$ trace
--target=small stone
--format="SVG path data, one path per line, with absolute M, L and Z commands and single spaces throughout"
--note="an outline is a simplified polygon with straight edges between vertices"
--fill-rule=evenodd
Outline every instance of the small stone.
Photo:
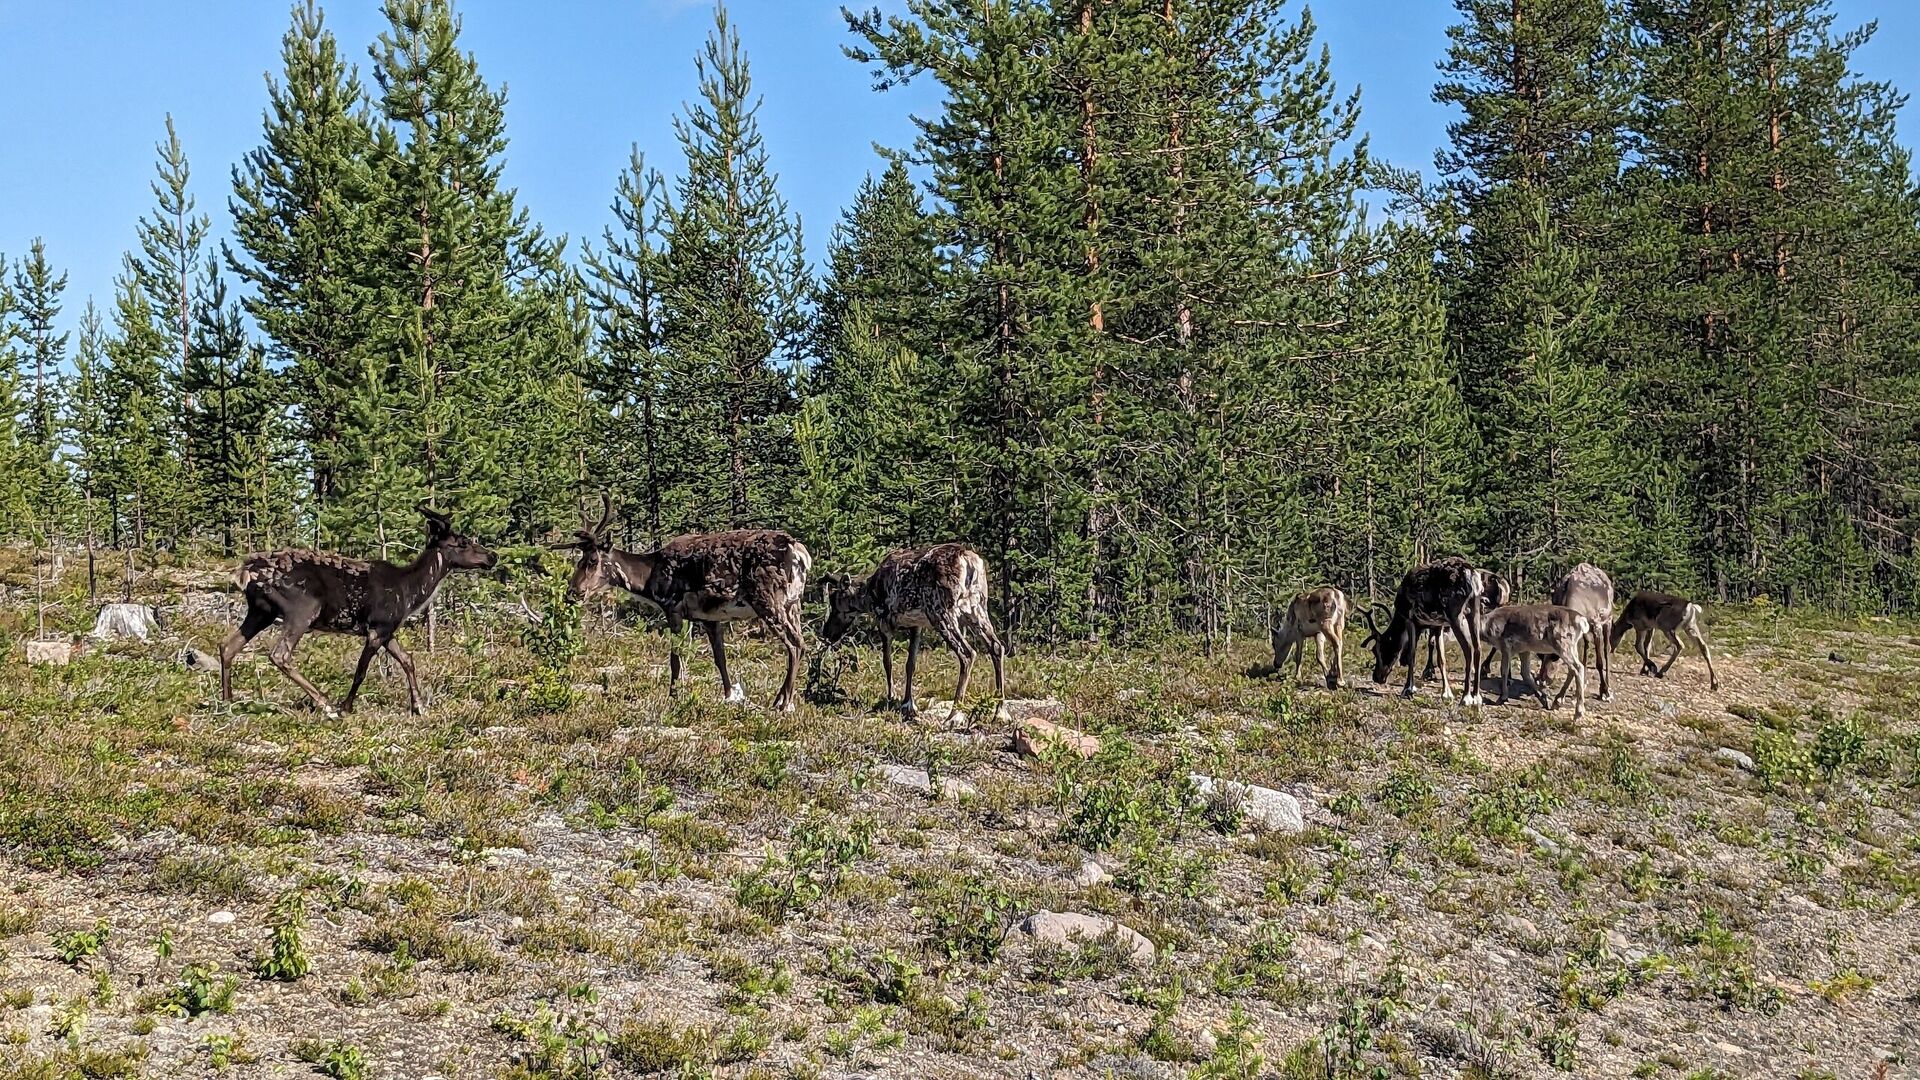
M 236 917 L 233 912 L 224 910 L 214 912 L 207 917 L 207 921 L 211 924 L 216 925 L 227 925 L 231 924 L 235 921 Z
M 725 698 L 726 702 L 730 704 L 748 704 L 748 699 L 742 683 L 736 681 L 729 690 Z
M 1540 850 L 1549 856 L 1556 857 L 1562 853 L 1560 844 L 1531 826 L 1523 826 L 1521 830 L 1523 836 L 1531 842 Z
M 1090 859 L 1084 861 L 1078 871 L 1072 875 L 1071 880 L 1074 885 L 1081 888 L 1092 888 L 1108 880 L 1110 876 L 1107 870 L 1096 861 Z
M 1677 717 L 1680 711 L 1678 705 L 1671 701 L 1661 700 L 1656 703 L 1656 709 L 1661 717 L 1669 719 Z
M 1299 801 L 1294 795 L 1268 788 L 1209 777 L 1195 773 L 1189 777 L 1203 803 L 1216 798 L 1236 800 L 1243 816 L 1257 828 L 1268 831 L 1297 834 L 1304 830 L 1304 811 Z
M 74 654 L 73 643 L 66 641 L 27 641 L 26 646 L 26 658 L 29 665 L 52 666 L 68 666 Z
M 1017 718 L 1014 736 L 1014 750 L 1023 756 L 1038 757 L 1054 746 L 1061 746 L 1083 758 L 1090 758 L 1099 752 L 1102 742 L 1096 737 L 1036 716 Z
M 896 785 L 910 788 L 923 794 L 932 795 L 935 786 L 928 770 L 893 764 L 881 764 L 876 771 L 883 780 Z M 977 789 L 965 780 L 951 777 L 941 777 L 938 786 L 942 798 L 957 801 L 979 795 Z
M 1712 755 L 1714 759 L 1730 764 L 1742 770 L 1750 773 L 1755 771 L 1756 765 L 1753 759 L 1747 754 L 1736 749 L 1728 747 L 1722 747 L 1715 750 Z
M 1836 651 L 1830 651 L 1828 659 L 1831 663 L 1844 664 L 1849 662 L 1847 657 Z
M 1736 1056 L 1744 1055 L 1746 1051 L 1743 1047 L 1724 1041 L 1715 1042 L 1715 1049 L 1725 1054 Z
M 1023 920 L 1019 927 L 1021 931 L 1037 940 L 1063 945 L 1106 938 L 1110 935 L 1133 962 L 1143 964 L 1152 963 L 1156 949 L 1151 941 L 1131 928 L 1111 919 L 1086 914 L 1040 911 Z
M 220 666 L 218 658 L 212 655 L 193 647 L 186 647 L 178 657 L 180 665 L 190 670 L 205 672 L 218 672 Z

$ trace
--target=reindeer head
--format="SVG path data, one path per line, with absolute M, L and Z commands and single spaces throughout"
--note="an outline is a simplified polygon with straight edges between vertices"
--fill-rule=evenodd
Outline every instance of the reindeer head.
M 1369 649 L 1374 655 L 1372 678 L 1375 684 L 1384 684 L 1391 674 L 1395 664 L 1401 660 L 1408 647 L 1406 642 L 1399 639 L 1405 635 L 1394 633 L 1396 629 L 1391 612 L 1381 605 L 1373 604 L 1363 611 L 1363 619 L 1369 631 L 1363 642 L 1363 647 Z M 1384 630 L 1375 617 L 1376 609 L 1388 615 L 1388 625 Z
M 870 606 L 865 595 L 865 577 L 853 578 L 844 574 L 830 573 L 823 576 L 824 591 L 829 607 L 828 617 L 822 632 L 822 640 L 828 646 L 836 645 L 847 637 L 856 627 L 860 616 L 868 611 Z
M 581 558 L 568 585 L 568 596 L 575 602 L 598 595 L 613 583 L 614 569 L 609 531 L 609 526 L 615 514 L 610 495 L 602 491 L 602 512 L 598 521 L 594 523 L 582 506 L 582 528 L 576 531 L 576 541 L 553 546 L 562 549 L 578 549 Z
M 497 562 L 497 555 L 477 541 L 454 530 L 450 517 L 435 510 L 423 501 L 416 506 L 427 522 L 427 549 L 442 553 L 451 567 L 463 569 L 491 569 Z

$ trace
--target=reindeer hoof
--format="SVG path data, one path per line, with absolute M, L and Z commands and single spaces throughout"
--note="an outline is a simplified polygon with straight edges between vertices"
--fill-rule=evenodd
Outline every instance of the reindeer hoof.
M 1483 703 L 1483 696 L 1477 693 L 1462 696 L 1462 702 L 1463 706 L 1470 707 L 1480 707 Z

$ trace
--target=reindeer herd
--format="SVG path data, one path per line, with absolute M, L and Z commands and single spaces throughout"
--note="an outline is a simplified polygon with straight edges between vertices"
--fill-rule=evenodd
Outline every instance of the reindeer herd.
M 1589 649 L 1598 672 L 1600 700 L 1611 699 L 1610 655 L 1631 627 L 1644 673 L 1664 677 L 1682 651 L 1682 638 L 1705 656 L 1712 688 L 1719 689 L 1698 604 L 1658 592 L 1639 592 L 1615 618 L 1613 583 L 1600 568 L 1582 562 L 1555 584 L 1548 603 L 1514 603 L 1505 580 L 1460 558 L 1445 558 L 1407 572 L 1390 609 L 1380 604 L 1362 611 L 1375 684 L 1386 684 L 1397 664 L 1406 666 L 1403 694 L 1415 692 L 1414 667 L 1421 635 L 1430 637 L 1426 679 L 1438 672 L 1444 697 L 1454 698 L 1443 642 L 1451 635 L 1463 657 L 1461 702 L 1477 706 L 1494 653 L 1501 658 L 1500 704 L 1509 700 L 1513 657 L 1520 657 L 1522 681 L 1547 709 L 1574 687 L 1576 720 L 1584 716 Z M 579 552 L 567 594 L 578 603 L 619 587 L 665 614 L 671 643 L 669 686 L 677 692 L 682 674 L 681 638 L 687 622 L 704 628 L 724 694 L 736 702 L 744 696 L 729 674 L 724 642 L 728 623 L 755 619 L 783 644 L 788 664 L 773 708 L 791 711 L 804 648 L 801 606 L 813 560 L 807 548 L 787 532 L 758 528 L 681 536 L 642 553 L 611 545 L 612 503 L 604 496 L 598 522 L 584 516 L 575 540 L 553 546 Z M 414 713 L 424 710 L 413 661 L 394 639 L 400 626 L 427 607 L 450 571 L 493 568 L 498 558 L 481 543 L 455 530 L 449 517 L 422 503 L 428 542 L 407 566 L 294 549 L 248 555 L 235 573 L 247 610 L 219 651 L 222 699 L 232 701 L 230 666 L 249 642 L 277 622 L 283 627 L 268 659 L 327 713 L 335 708 L 292 663 L 299 644 L 309 631 L 355 635 L 363 640 L 355 676 L 337 711 L 350 712 L 374 654 L 385 650 L 402 669 Z M 893 701 L 893 641 L 907 639 L 900 703 L 909 716 L 914 713 L 914 679 L 922 631 L 936 634 L 960 662 L 954 701 L 965 698 L 979 638 L 993 663 L 995 695 L 1005 695 L 1004 649 L 988 618 L 987 564 L 963 543 L 947 543 L 892 552 L 863 577 L 824 576 L 829 613 L 821 637 L 830 649 L 867 621 L 879 630 L 888 701 Z M 1270 632 L 1275 673 L 1293 656 L 1297 679 L 1311 638 L 1328 688 L 1339 688 L 1350 602 L 1340 589 L 1327 585 L 1295 596 Z M 1648 649 L 1657 630 L 1673 645 L 1664 665 L 1656 665 Z M 1556 661 L 1569 669 L 1557 694 L 1546 694 Z

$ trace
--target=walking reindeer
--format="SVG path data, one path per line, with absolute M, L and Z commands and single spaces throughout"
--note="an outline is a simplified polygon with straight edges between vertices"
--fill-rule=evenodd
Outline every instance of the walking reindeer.
M 806 547 L 782 530 L 748 529 L 680 536 L 642 553 L 613 548 L 608 531 L 614 515 L 611 498 L 603 494 L 601 519 L 589 526 L 586 515 L 576 541 L 553 546 L 579 550 L 579 560 L 568 591 L 575 601 L 591 598 L 616 585 L 660 610 L 666 617 L 670 634 L 669 691 L 677 693 L 682 673 L 681 641 L 684 624 L 690 620 L 705 629 L 724 694 L 735 697 L 725 652 L 725 626 L 731 622 L 758 618 L 784 645 L 787 657 L 786 677 L 772 704 L 780 712 L 795 708 L 795 685 L 804 648 L 799 607 L 813 559 Z
M 413 661 L 394 638 L 400 626 L 428 605 L 449 572 L 462 569 L 488 569 L 495 565 L 497 557 L 480 543 L 454 530 L 450 518 L 421 503 L 418 507 L 427 524 L 427 543 L 418 556 L 406 566 L 305 550 L 290 549 L 247 555 L 235 575 L 247 605 L 246 615 L 221 646 L 219 658 L 222 700 L 232 701 L 230 667 L 247 643 L 277 621 L 284 625 L 279 640 L 268 653 L 271 662 L 288 678 L 303 689 L 323 711 L 333 711 L 326 698 L 293 664 L 294 654 L 307 631 L 359 635 L 365 640 L 349 692 L 338 706 L 341 713 L 351 711 L 373 656 L 383 649 L 399 664 L 408 685 L 410 708 L 417 714 L 424 710 Z
M 994 669 L 996 695 L 1005 695 L 1004 650 L 988 618 L 987 567 L 982 557 L 961 543 L 945 543 L 928 547 L 899 550 L 887 555 L 871 573 L 857 578 L 831 574 L 825 579 L 829 613 L 821 638 L 831 648 L 849 635 L 862 617 L 870 617 L 879 630 L 888 702 L 893 700 L 892 641 L 906 635 L 907 647 L 902 706 L 907 716 L 916 713 L 913 688 L 921 630 L 936 632 L 959 659 L 959 673 L 954 702 L 964 700 L 976 654 L 967 634 L 977 634 L 986 644 Z

